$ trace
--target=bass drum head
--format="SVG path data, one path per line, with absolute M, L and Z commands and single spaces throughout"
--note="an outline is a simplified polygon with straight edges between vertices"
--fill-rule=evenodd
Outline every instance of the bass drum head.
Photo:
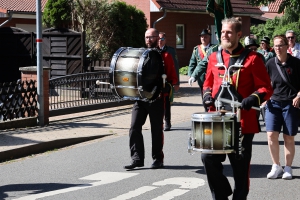
M 117 50 L 112 59 L 109 73 L 110 77 L 110 82 L 113 94 L 121 98 L 140 98 L 137 86 L 137 72 L 140 58 L 144 51 L 144 49 L 139 49 L 122 47 Z
M 155 100 L 159 95 L 161 91 L 162 83 L 162 75 L 164 72 L 164 68 L 162 58 L 160 54 L 157 49 L 134 48 L 126 47 L 120 47 L 115 53 L 113 57 L 111 62 L 109 76 L 110 74 L 110 82 L 113 93 L 117 96 L 124 99 L 139 100 Z
M 150 100 L 152 100 L 156 99 L 159 95 L 161 91 L 163 82 L 162 81 L 162 74 L 164 73 L 164 69 L 163 62 L 161 55 L 157 50 L 153 49 L 148 52 L 148 54 L 143 63 L 142 70 L 142 74 L 141 79 L 138 80 L 142 82 L 138 84 L 140 85 L 138 86 L 142 85 L 143 90 L 142 93 L 144 96 Z

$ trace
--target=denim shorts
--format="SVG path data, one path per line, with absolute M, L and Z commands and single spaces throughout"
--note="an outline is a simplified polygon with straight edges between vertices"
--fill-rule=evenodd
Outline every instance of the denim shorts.
M 269 100 L 267 103 L 266 108 L 265 118 L 266 130 L 268 132 L 275 131 L 280 133 L 282 127 L 282 133 L 292 136 L 293 136 L 297 135 L 298 129 L 299 120 L 298 113 L 298 108 L 296 108 L 292 105 L 292 101 L 285 101 L 281 102 L 273 100 Z

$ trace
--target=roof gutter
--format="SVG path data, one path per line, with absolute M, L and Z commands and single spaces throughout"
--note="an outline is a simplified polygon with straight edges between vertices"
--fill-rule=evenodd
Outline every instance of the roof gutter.
M 0 25 L 0 27 L 4 26 L 5 24 L 9 22 L 12 18 L 13 12 L 11 11 L 7 11 L 8 15 L 9 13 L 9 18 Z
M 159 9 L 164 11 L 164 15 L 160 18 L 156 20 L 153 24 L 153 28 L 155 28 L 156 23 L 160 21 L 165 18 L 167 13 L 165 8 L 163 8 Z

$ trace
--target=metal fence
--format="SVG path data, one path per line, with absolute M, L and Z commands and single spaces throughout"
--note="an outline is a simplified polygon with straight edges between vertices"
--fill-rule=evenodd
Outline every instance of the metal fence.
M 18 118 L 31 117 L 37 116 L 37 94 L 36 81 L 23 81 L 19 80 L 15 82 L 10 82 L 0 83 L 0 121 L 5 121 L 14 119 Z
M 50 79 L 49 82 L 49 100 L 50 116 L 54 116 L 59 115 L 85 111 L 96 109 L 111 107 L 128 104 L 129 102 L 125 101 L 120 102 L 120 100 L 114 96 L 111 90 L 109 83 L 109 74 L 107 70 L 106 71 L 102 70 L 104 71 L 81 73 L 80 74 L 68 75 L 63 77 Z M 96 82 L 98 80 L 109 84 L 103 84 L 97 85 Z
M 113 95 L 109 82 L 109 74 L 108 70 L 102 70 L 102 71 L 82 73 L 55 78 L 49 80 L 49 117 L 54 116 L 79 112 L 94 110 L 131 104 L 133 102 L 127 101 L 122 101 Z M 17 82 L 10 82 L 0 83 L 0 121 L 5 121 L 20 118 L 32 117 L 38 115 L 37 108 L 37 92 L 36 81 L 22 81 L 18 80 Z M 108 84 L 96 84 L 97 80 Z

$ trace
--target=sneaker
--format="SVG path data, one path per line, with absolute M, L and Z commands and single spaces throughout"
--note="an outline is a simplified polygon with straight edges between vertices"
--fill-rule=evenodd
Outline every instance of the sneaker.
M 288 180 L 292 179 L 292 168 L 288 166 L 285 166 L 284 171 L 284 175 L 283 173 L 282 179 Z
M 271 171 L 267 174 L 267 178 L 270 179 L 275 179 L 284 172 L 283 171 L 283 170 L 281 166 L 276 164 L 273 164 L 272 167 Z

